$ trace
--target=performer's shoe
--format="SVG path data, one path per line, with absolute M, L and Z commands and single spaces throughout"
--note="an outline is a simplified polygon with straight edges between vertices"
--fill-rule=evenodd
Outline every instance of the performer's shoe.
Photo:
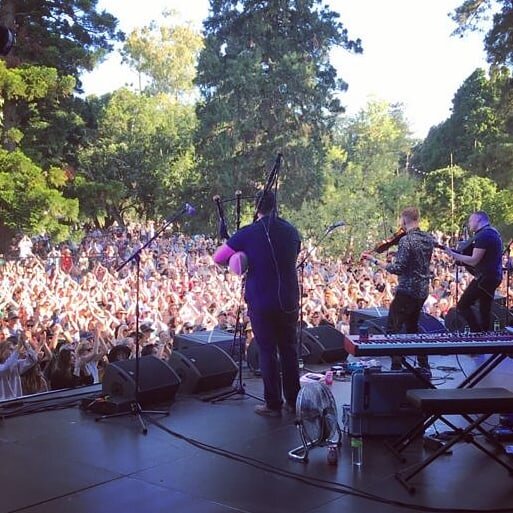
M 272 409 L 267 406 L 267 404 L 262 404 L 260 405 L 256 405 L 254 408 L 254 412 L 259 415 L 269 417 L 280 417 L 281 415 L 281 408 L 279 409 Z

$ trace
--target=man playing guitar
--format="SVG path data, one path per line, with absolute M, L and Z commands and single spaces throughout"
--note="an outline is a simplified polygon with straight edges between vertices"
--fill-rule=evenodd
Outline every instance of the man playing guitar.
M 470 215 L 468 222 L 468 229 L 475 234 L 471 239 L 465 254 L 461 254 L 449 248 L 445 252 L 458 263 L 474 268 L 474 277 L 458 301 L 457 310 L 464 316 L 472 332 L 479 332 L 488 331 L 490 327 L 491 308 L 496 288 L 500 285 L 502 278 L 502 240 L 498 231 L 490 225 L 490 219 L 485 211 L 476 211 Z M 475 315 L 472 306 L 477 303 L 479 307 L 480 319 Z

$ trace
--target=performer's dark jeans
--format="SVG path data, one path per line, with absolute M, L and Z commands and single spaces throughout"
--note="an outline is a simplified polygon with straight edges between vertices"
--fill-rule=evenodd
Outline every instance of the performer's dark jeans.
M 425 298 L 421 299 L 399 292 L 397 292 L 390 305 L 387 323 L 387 333 L 401 333 L 404 324 L 406 333 L 418 333 L 418 324 L 420 315 Z M 419 366 L 429 368 L 428 360 L 427 356 L 418 356 L 417 359 Z M 392 368 L 401 368 L 401 357 L 392 357 Z
M 457 309 L 465 318 L 468 323 L 469 327 L 472 332 L 477 332 L 488 331 L 490 328 L 491 308 L 494 298 L 495 289 L 500 285 L 500 281 L 493 277 L 487 277 L 485 276 L 472 280 L 462 295 L 457 305 Z M 476 303 L 478 303 L 480 319 L 477 318 L 471 307 Z
M 280 409 L 282 404 L 282 387 L 284 397 L 287 403 L 295 405 L 300 386 L 299 381 L 299 373 L 297 353 L 297 312 L 292 313 L 284 313 L 280 311 L 254 311 L 250 309 L 249 313 L 251 324 L 260 353 L 260 368 L 264 385 L 264 398 L 268 407 L 272 409 Z M 276 357 L 279 350 L 280 358 Z

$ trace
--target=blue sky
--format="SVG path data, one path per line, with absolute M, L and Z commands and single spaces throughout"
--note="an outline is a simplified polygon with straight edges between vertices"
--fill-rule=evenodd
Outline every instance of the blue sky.
M 450 113 L 452 97 L 465 79 L 478 67 L 486 67 L 481 34 L 472 32 L 463 38 L 450 37 L 455 26 L 448 15 L 462 0 L 329 0 L 330 7 L 341 14 L 341 19 L 352 37 L 363 39 L 364 55 L 352 55 L 340 49 L 333 51 L 332 60 L 342 78 L 349 84 L 349 89 L 341 98 L 349 114 L 354 114 L 363 107 L 370 98 L 384 99 L 393 103 L 402 103 L 412 131 L 417 137 L 425 137 L 430 127 L 443 121 Z M 202 21 L 208 13 L 209 0 L 144 0 L 100 0 L 99 5 L 118 17 L 121 29 L 127 32 L 154 19 L 158 21 L 163 9 L 175 9 L 183 21 L 189 21 L 200 30 Z M 83 77 L 85 94 L 102 94 L 128 83 L 135 83 L 135 78 L 121 66 L 119 56 L 113 55 L 92 73 Z

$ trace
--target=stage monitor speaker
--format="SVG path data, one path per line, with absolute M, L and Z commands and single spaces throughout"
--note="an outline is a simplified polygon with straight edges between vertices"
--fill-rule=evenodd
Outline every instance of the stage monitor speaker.
M 175 336 L 174 343 L 174 348 L 179 351 L 181 351 L 195 346 L 214 345 L 222 349 L 235 359 L 238 359 L 239 353 L 239 339 L 238 335 L 234 345 L 234 333 L 222 330 L 214 330 L 210 331 L 198 331 L 190 333 L 180 333 Z M 244 349 L 245 346 L 245 337 L 242 337 L 241 344 Z
M 443 323 L 435 317 L 425 313 L 421 312 L 418 325 L 419 327 L 419 333 L 442 333 L 447 332 L 447 330 Z M 388 321 L 388 316 L 372 319 L 364 321 L 361 325 L 367 327 L 370 335 L 382 335 L 386 334 L 387 323 Z M 404 334 L 404 331 L 400 332 Z
M 513 325 L 513 314 L 500 304 L 495 301 L 492 305 L 491 311 L 489 331 L 493 331 L 495 323 L 497 320 L 502 330 L 505 326 Z M 468 323 L 461 313 L 454 307 L 448 310 L 445 317 L 445 325 L 448 331 L 453 332 L 463 331 L 468 324 Z M 476 305 L 472 305 L 472 310 L 477 318 L 480 319 L 479 307 Z
M 448 331 L 443 322 L 438 319 L 432 315 L 421 312 L 419 319 L 419 333 L 445 333 Z
M 138 402 L 144 406 L 173 400 L 179 387 L 180 381 L 179 377 L 167 362 L 153 356 L 139 357 L 139 387 Z M 118 401 L 134 401 L 136 397 L 135 377 L 136 365 L 136 359 L 129 359 L 110 363 L 106 368 L 102 383 L 102 392 Z
M 255 339 L 249 345 L 246 350 L 246 362 L 249 369 L 256 375 L 260 375 L 260 354 L 258 344 Z M 297 356 L 304 361 L 306 361 L 310 355 L 310 351 L 307 346 L 303 343 L 301 347 L 301 353 Z M 279 358 L 279 350 L 278 352 L 278 360 Z
M 388 309 L 383 307 L 375 307 L 373 308 L 369 308 L 353 310 L 350 313 L 350 335 L 358 334 L 359 328 L 364 322 L 369 320 L 376 321 L 379 325 L 382 319 L 385 319 L 385 323 L 388 316 Z
M 179 392 L 185 394 L 191 394 L 209 391 L 224 387 L 230 386 L 237 375 L 238 369 L 237 365 L 227 352 L 215 345 L 200 344 L 188 347 L 179 351 L 177 350 L 173 351 L 169 359 L 169 364 L 179 377 L 181 381 Z
M 313 363 L 346 361 L 348 354 L 344 348 L 344 335 L 332 326 L 328 325 L 322 325 L 315 327 L 307 328 L 302 330 L 302 344 L 310 351 L 308 355 L 303 357 L 305 363 Z

